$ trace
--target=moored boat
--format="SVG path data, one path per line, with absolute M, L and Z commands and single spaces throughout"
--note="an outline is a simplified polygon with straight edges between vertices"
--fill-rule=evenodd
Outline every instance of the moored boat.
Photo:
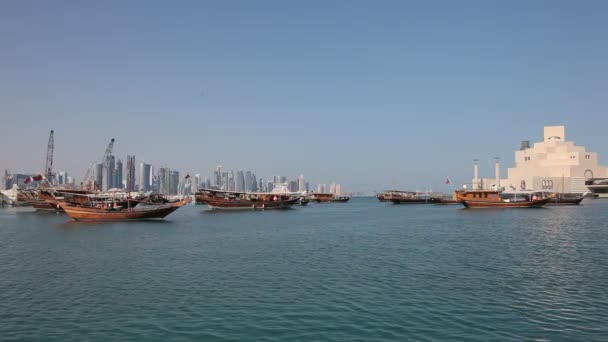
M 342 203 L 348 202 L 351 198 L 351 196 L 349 195 L 343 195 L 331 193 L 313 193 L 311 196 L 311 200 L 316 202 L 319 203 L 329 203 L 333 202 Z
M 585 183 L 586 186 L 592 194 L 592 198 L 608 198 L 608 178 L 592 178 L 586 180 Z
M 195 205 L 202 205 L 207 204 L 204 199 L 203 196 L 203 192 L 201 191 L 197 191 L 194 196 L 195 200 Z
M 59 201 L 59 205 L 63 208 L 67 215 L 75 221 L 118 221 L 133 220 L 160 219 L 164 218 L 192 200 L 188 198 L 182 201 L 174 203 L 156 204 L 138 205 L 134 207 L 124 207 L 117 205 L 106 206 L 105 203 L 99 206 L 91 205 L 83 205 Z
M 434 204 L 441 205 L 457 205 L 462 204 L 462 202 L 458 200 L 442 198 L 439 198 L 437 202 Z
M 236 210 L 277 209 L 285 209 L 289 208 L 298 202 L 302 196 L 298 193 L 260 193 L 238 192 L 227 191 L 206 189 L 202 189 L 197 192 L 196 196 L 197 200 L 204 201 L 210 209 L 225 210 Z
M 456 194 L 457 199 L 467 208 L 535 208 L 544 206 L 556 197 L 553 194 L 547 197 L 537 196 L 533 191 L 513 191 L 513 192 L 490 190 L 465 190 L 461 191 L 457 191 Z
M 547 203 L 547 205 L 578 205 L 582 202 L 585 197 L 585 195 L 584 194 L 574 193 L 557 193 L 553 198 L 552 196 L 552 200 Z
M 385 193 L 385 199 L 395 204 L 428 204 L 439 203 L 440 199 L 437 197 L 432 196 L 428 194 L 414 191 L 405 191 L 396 190 Z

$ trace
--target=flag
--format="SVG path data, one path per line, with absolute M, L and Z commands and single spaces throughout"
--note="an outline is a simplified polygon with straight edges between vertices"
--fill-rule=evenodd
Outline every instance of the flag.
M 40 181 L 46 178 L 42 175 L 37 175 L 35 176 L 31 176 L 27 178 L 24 182 L 26 184 L 28 184 L 33 181 Z
M 451 181 L 449 177 L 446 177 L 445 185 L 446 184 L 451 184 Z

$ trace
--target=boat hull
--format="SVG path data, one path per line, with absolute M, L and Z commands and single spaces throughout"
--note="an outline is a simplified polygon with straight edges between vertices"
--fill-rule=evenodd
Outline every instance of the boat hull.
M 462 201 L 458 200 L 438 199 L 440 200 L 434 204 L 441 205 L 458 205 L 462 204 Z
M 428 199 L 404 199 L 394 198 L 389 200 L 394 204 L 431 204 L 440 203 L 439 199 L 432 198 Z
M 207 204 L 204 196 L 200 194 L 196 194 L 195 197 L 195 204 L 198 205 L 202 205 Z
M 111 210 L 104 208 L 93 208 L 67 204 L 65 203 L 60 204 L 68 216 L 76 221 L 122 221 L 137 220 L 158 219 L 162 219 L 170 214 L 190 201 L 181 201 L 183 202 L 159 205 L 144 205 L 136 208 L 117 210 Z
M 538 200 L 517 202 L 496 202 L 490 201 L 468 200 L 463 200 L 462 203 L 466 208 L 537 208 L 542 207 L 552 200 L 552 198 L 547 198 Z
M 297 198 L 291 200 L 281 201 L 261 201 L 239 200 L 229 200 L 210 198 L 205 198 L 205 201 L 209 208 L 215 210 L 259 210 L 282 209 L 286 209 L 290 208 L 300 200 Z
M 33 202 L 32 204 L 33 208 L 38 211 L 48 211 L 55 212 L 59 210 L 62 208 L 54 204 L 49 201 L 43 200 L 39 200 L 41 201 Z
M 547 205 L 554 206 L 574 205 L 578 205 L 583 201 L 584 197 L 579 197 L 581 198 L 566 198 L 568 199 L 560 198 L 556 198 L 547 203 Z
M 317 203 L 345 203 L 349 201 L 351 199 L 339 199 L 327 200 L 315 199 L 314 201 Z

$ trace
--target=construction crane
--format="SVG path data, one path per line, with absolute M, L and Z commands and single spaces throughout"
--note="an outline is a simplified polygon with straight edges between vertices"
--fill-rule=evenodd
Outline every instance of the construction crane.
M 92 185 L 94 181 L 93 176 L 94 178 L 94 172 L 91 171 L 96 163 L 94 162 L 90 164 L 90 165 L 84 176 L 83 181 L 85 187 Z M 115 140 L 116 139 L 112 138 L 106 149 L 104 154 L 101 160 L 102 163 L 106 161 L 106 160 L 112 153 L 113 148 Z M 100 186 L 100 184 L 97 185 Z
M 52 171 L 53 160 L 54 146 L 54 131 L 52 130 L 51 129 L 50 133 L 47 150 L 46 161 L 45 176 L 47 181 L 51 184 L 53 183 L 54 178 L 54 174 Z

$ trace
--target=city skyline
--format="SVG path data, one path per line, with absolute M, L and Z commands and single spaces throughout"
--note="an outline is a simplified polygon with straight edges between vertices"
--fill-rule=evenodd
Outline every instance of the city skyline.
M 341 182 L 343 191 L 368 193 L 394 188 L 449 190 L 444 181 L 447 175 L 455 185 L 471 180 L 471 161 L 478 158 L 481 175 L 492 176 L 494 157 L 501 156 L 503 171 L 515 165 L 512 155 L 522 140 L 541 141 L 540 126 L 565 125 L 572 140 L 598 153 L 600 163 L 608 165 L 608 150 L 602 130 L 608 122 L 604 91 L 608 73 L 608 47 L 604 42 L 608 2 L 587 2 L 517 1 L 499 5 L 478 1 L 423 3 L 397 2 L 378 5 L 372 2 L 287 4 L 273 1 L 225 3 L 184 2 L 177 6 L 135 1 L 128 4 L 106 3 L 93 6 L 58 1 L 53 3 L 3 2 L 0 6 L 0 48 L 4 51 L 0 71 L 8 81 L 0 84 L 0 117 L 4 129 L 0 139 L 0 169 L 15 173 L 42 172 L 49 129 L 56 129 L 54 169 L 80 180 L 92 162 L 101 163 L 99 159 L 110 138 L 117 138 L 114 155 L 123 162 L 123 181 L 127 154 L 156 167 L 168 165 L 182 176 L 206 172 L 219 164 L 236 166 L 231 169 L 254 170 L 266 181 L 274 175 L 306 176 L 313 186 Z

